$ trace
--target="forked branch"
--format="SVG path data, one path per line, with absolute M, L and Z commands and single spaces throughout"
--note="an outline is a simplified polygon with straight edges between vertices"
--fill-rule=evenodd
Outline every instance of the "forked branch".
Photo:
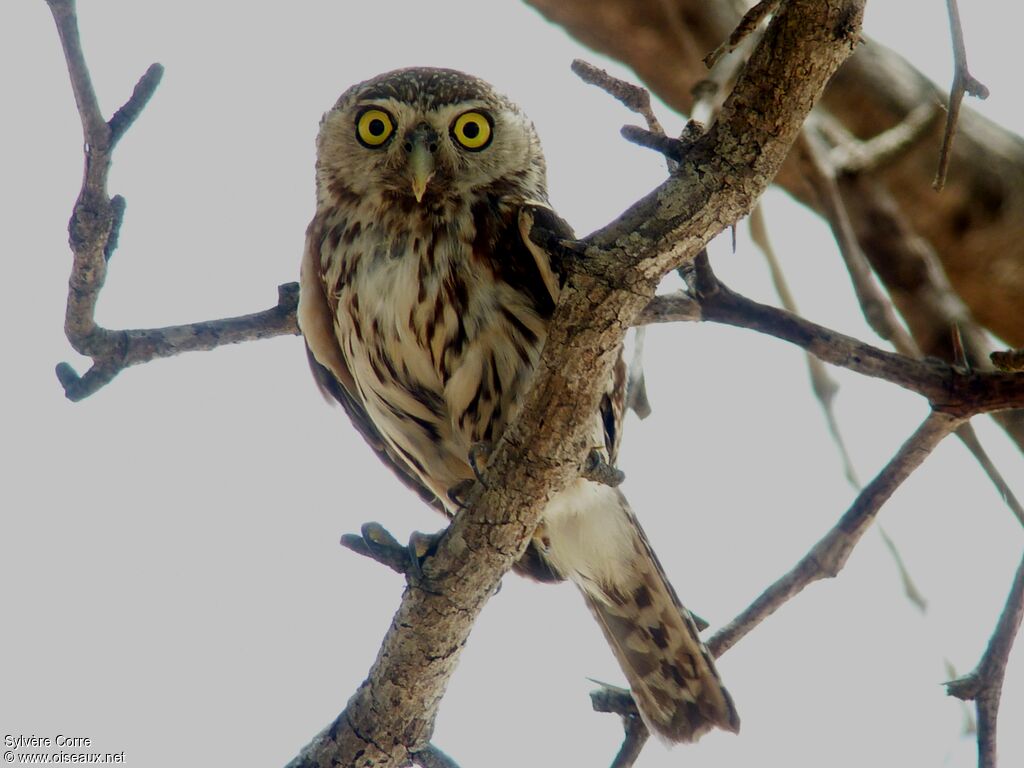
M 937 173 L 933 185 L 938 192 L 945 186 L 961 105 L 966 93 L 981 99 L 988 98 L 989 89 L 971 74 L 968 67 L 966 49 L 957 0 L 946 0 L 951 33 L 954 57 L 954 75 L 949 97 L 946 122 Z
M 947 683 L 947 693 L 965 701 L 975 700 L 977 718 L 979 768 L 996 768 L 996 726 L 1002 687 L 1008 658 L 1024 617 L 1024 559 L 1017 570 L 1008 598 L 986 650 L 975 669 L 966 676 Z
M 70 244 L 74 255 L 65 320 L 65 332 L 74 350 L 93 359 L 91 368 L 81 377 L 68 363 L 60 363 L 55 370 L 68 398 L 76 401 L 87 397 L 111 381 L 124 368 L 159 358 L 197 350 L 208 350 L 218 346 L 298 332 L 295 314 L 298 292 L 295 284 L 280 287 L 276 306 L 251 315 L 156 329 L 112 330 L 101 327 L 95 321 L 96 305 L 117 240 L 126 205 L 123 197 L 108 195 L 107 182 L 114 147 L 142 112 L 160 82 L 163 71 L 162 65 L 152 64 L 138 82 L 128 100 L 106 121 L 102 115 L 83 54 L 74 0 L 47 0 L 57 27 L 83 129 L 86 172 L 69 224 Z

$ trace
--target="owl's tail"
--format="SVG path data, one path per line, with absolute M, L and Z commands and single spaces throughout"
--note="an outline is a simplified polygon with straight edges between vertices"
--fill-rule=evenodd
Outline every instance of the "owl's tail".
M 551 501 L 539 534 L 546 557 L 554 568 L 577 584 L 604 634 L 627 679 L 640 714 L 651 731 L 672 742 L 692 742 L 714 726 L 737 733 L 740 721 L 731 698 L 722 684 L 709 652 L 700 639 L 694 617 L 682 606 L 625 498 L 617 490 L 582 480 Z

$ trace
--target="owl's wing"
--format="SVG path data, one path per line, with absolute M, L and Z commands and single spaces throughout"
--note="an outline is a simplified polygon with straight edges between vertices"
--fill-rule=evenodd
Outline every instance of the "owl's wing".
M 317 386 L 328 401 L 335 400 L 340 404 L 360 434 L 385 465 L 391 469 L 403 484 L 417 494 L 424 502 L 445 514 L 445 508 L 437 496 L 423 484 L 408 465 L 386 442 L 369 417 L 344 358 L 334 330 L 334 312 L 327 298 L 319 257 L 323 235 L 318 216 L 308 227 L 305 248 L 300 271 L 300 294 L 298 321 L 306 342 L 307 356 Z
M 547 205 L 539 202 L 527 202 L 519 211 L 519 228 L 520 236 L 532 256 L 545 287 L 556 305 L 567 275 L 567 266 L 564 261 L 564 251 L 546 244 L 556 240 L 574 240 L 575 236 L 570 226 Z M 621 439 L 627 392 L 627 367 L 620 347 L 612 375 L 600 404 L 600 410 L 608 461 L 614 466 Z

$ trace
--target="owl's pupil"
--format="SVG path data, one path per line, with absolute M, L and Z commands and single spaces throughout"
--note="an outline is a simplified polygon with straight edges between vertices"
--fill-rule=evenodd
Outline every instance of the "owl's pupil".
M 472 122 L 468 122 L 463 128 L 463 132 L 467 139 L 473 139 L 477 137 L 480 132 L 480 128 L 478 124 Z
M 380 136 L 385 132 L 386 128 L 384 121 L 378 118 L 375 118 L 370 121 L 368 128 L 370 134 L 374 136 Z

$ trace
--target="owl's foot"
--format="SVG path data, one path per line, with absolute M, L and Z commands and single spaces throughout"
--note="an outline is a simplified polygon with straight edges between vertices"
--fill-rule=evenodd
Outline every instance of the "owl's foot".
M 466 479 L 449 488 L 446 494 L 449 501 L 460 509 L 466 509 L 472 504 L 483 485 L 477 479 Z
M 435 552 L 443 531 L 433 534 L 413 532 L 408 545 L 403 547 L 380 523 L 370 522 L 361 526 L 361 535 L 351 534 L 343 535 L 340 543 L 347 548 L 359 554 L 370 558 L 408 577 L 423 578 L 422 567 L 423 561 Z
M 444 530 L 431 534 L 418 531 L 412 531 L 406 550 L 409 558 L 410 568 L 406 573 L 407 576 L 412 576 L 421 581 L 426 578 L 421 567 L 426 559 L 434 554 L 445 532 Z
M 468 459 L 477 482 L 485 488 L 488 487 L 483 476 L 483 472 L 489 462 L 493 447 L 492 443 L 485 441 L 479 441 L 471 445 L 468 452 Z

